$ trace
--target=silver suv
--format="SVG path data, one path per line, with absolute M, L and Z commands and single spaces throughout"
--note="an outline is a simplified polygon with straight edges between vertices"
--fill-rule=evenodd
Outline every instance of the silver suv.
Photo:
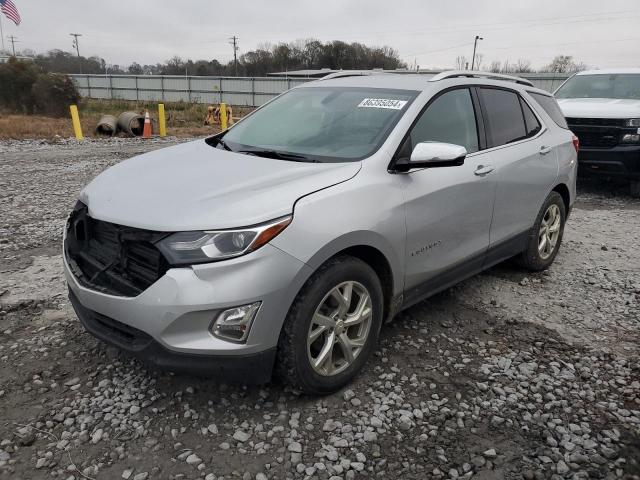
M 550 95 L 519 78 L 455 71 L 434 76 L 391 74 L 357 75 L 345 72 L 289 90 L 217 136 L 141 155 L 104 171 L 83 190 L 67 224 L 64 238 L 65 266 L 71 302 L 88 332 L 157 366 L 197 374 L 220 374 L 250 382 L 268 382 L 274 369 L 287 382 L 307 393 L 326 393 L 341 388 L 357 374 L 376 347 L 382 323 L 401 310 L 514 255 L 530 270 L 545 270 L 554 260 L 562 239 L 564 225 L 575 198 L 577 143 L 571 132 L 557 124 L 558 106 Z

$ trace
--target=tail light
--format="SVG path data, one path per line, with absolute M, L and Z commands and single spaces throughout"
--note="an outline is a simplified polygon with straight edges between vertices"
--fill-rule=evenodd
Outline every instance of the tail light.
M 577 154 L 579 152 L 580 146 L 579 138 L 575 135 L 573 135 L 572 138 L 572 142 Z

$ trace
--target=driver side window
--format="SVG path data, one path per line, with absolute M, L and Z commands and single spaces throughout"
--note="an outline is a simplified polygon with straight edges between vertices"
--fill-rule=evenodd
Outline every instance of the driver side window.
M 429 141 L 435 141 L 449 143 L 464 146 L 469 154 L 479 150 L 478 132 L 472 98 L 469 89 L 461 88 L 446 92 L 438 97 L 429 105 L 415 124 L 400 151 L 400 158 L 409 158 L 415 146 L 419 143 Z

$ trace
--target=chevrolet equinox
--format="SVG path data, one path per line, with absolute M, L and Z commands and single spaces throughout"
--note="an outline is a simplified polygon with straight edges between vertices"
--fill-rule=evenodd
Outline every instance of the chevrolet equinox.
M 64 229 L 64 265 L 71 303 L 84 327 L 95 336 L 161 368 L 198 374 L 215 374 L 250 382 L 268 382 L 273 372 L 302 392 L 321 394 L 339 390 L 359 372 L 376 347 L 382 323 L 407 307 L 515 255 L 524 267 L 538 272 L 552 265 L 561 243 L 565 222 L 575 198 L 578 141 L 568 129 L 554 97 L 525 80 L 501 75 L 453 71 L 429 77 L 416 74 L 372 74 L 341 72 L 295 88 L 279 96 L 216 136 L 140 155 L 107 169 L 83 189 Z

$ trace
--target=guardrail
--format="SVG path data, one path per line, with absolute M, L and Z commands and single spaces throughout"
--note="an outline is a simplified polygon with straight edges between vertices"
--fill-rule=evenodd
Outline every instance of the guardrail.
M 259 106 L 283 92 L 297 85 L 313 80 L 309 78 L 238 77 L 171 76 L 135 75 L 90 75 L 74 74 L 70 77 L 75 81 L 83 97 L 98 99 L 113 99 L 160 102 L 173 102 L 182 101 L 192 103 L 218 104 L 223 102 L 234 106 Z M 538 73 L 518 75 L 529 80 L 537 87 L 550 91 L 554 90 L 569 76 L 564 74 L 549 74 Z

